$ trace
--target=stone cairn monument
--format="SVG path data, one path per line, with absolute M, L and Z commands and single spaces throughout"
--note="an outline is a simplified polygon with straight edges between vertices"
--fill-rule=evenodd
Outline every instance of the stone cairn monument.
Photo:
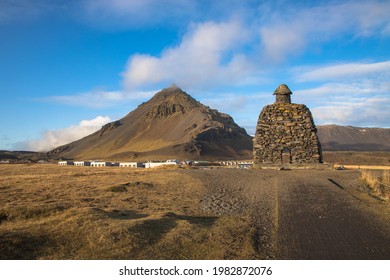
M 255 136 L 253 140 L 254 148 L 254 165 L 274 164 L 277 165 L 300 164 L 313 164 L 322 162 L 322 156 L 320 143 L 316 133 L 317 131 L 310 111 L 305 105 L 291 103 L 291 91 L 285 84 L 281 84 L 275 91 L 276 99 L 275 103 L 264 107 L 261 112 L 257 124 Z

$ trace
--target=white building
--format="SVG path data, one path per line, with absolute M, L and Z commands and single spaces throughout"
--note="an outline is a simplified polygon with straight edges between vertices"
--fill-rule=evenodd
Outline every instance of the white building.
M 127 167 L 138 168 L 143 167 L 143 164 L 139 162 L 122 162 L 118 164 L 120 165 L 118 166 L 123 167 Z
M 90 166 L 91 164 L 91 162 L 87 161 L 75 161 L 74 164 L 76 166 Z
M 72 161 L 59 161 L 58 164 L 59 165 L 61 166 L 74 165 L 74 162 Z
M 101 167 L 112 166 L 112 163 L 110 162 L 97 161 L 93 161 L 92 163 L 91 161 L 91 166 L 94 167 Z
M 179 164 L 179 161 L 177 160 L 168 160 L 164 162 L 149 162 L 145 163 L 145 168 L 152 168 L 165 165 L 175 165 Z

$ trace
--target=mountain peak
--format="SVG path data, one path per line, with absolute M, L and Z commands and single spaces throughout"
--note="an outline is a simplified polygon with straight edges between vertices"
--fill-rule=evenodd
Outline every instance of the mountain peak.
M 121 158 L 146 159 L 182 158 L 186 159 L 245 158 L 250 157 L 252 148 L 252 140 L 245 130 L 237 125 L 230 116 L 211 109 L 197 101 L 177 86 L 173 85 L 158 92 L 148 101 L 142 104 L 123 118 L 113 123 L 106 125 L 100 130 L 82 139 L 57 148 L 50 153 L 63 157 L 72 158 L 86 158 L 115 159 Z
M 158 92 L 151 98 L 149 102 L 158 104 L 165 103 L 179 105 L 185 107 L 196 107 L 200 106 L 200 103 L 180 88 L 174 84 L 169 87 L 165 88 Z
M 169 87 L 163 89 L 155 94 L 154 97 L 162 98 L 166 99 L 165 98 L 175 95 L 189 95 L 180 88 L 176 85 L 174 84 Z

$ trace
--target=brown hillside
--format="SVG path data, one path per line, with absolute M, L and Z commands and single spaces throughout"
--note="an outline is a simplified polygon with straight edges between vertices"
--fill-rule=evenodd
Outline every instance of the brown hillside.
M 320 140 L 323 151 L 390 151 L 390 129 L 382 128 L 368 128 L 347 126 L 329 125 L 323 125 L 321 126 L 317 126 L 318 132 L 318 136 Z
M 141 159 L 145 160 L 175 158 L 184 159 L 251 158 L 252 144 L 251 138 L 244 129 L 238 126 L 229 115 L 221 113 L 202 104 L 174 85 L 157 93 L 147 102 L 141 104 L 136 109 L 120 120 L 104 125 L 100 130 L 86 137 L 66 145 L 61 146 L 49 152 L 50 156 L 59 158 L 88 159 L 109 159 L 113 160 L 120 159 Z

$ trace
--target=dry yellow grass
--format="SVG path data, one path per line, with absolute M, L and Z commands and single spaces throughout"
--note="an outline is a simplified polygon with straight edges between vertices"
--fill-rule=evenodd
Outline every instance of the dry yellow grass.
M 390 152 L 373 152 L 351 151 L 338 151 L 340 152 L 334 151 L 333 152 L 327 151 L 323 151 L 323 161 L 329 163 L 347 165 L 382 165 L 380 166 L 386 165 L 390 166 Z
M 390 197 L 390 170 L 384 170 L 380 171 L 376 170 L 362 170 L 361 173 L 361 177 L 367 184 L 371 190 L 372 195 L 373 195 L 385 201 L 388 201 Z
M 358 246 L 366 235 L 371 236 L 360 250 L 369 249 L 368 253 L 352 255 L 356 258 L 388 258 L 386 248 L 382 251 L 382 244 L 389 244 L 387 240 L 390 215 L 388 205 L 367 194 L 366 186 L 357 180 L 359 176 L 359 171 L 312 170 L 288 171 L 225 169 L 180 169 L 169 167 L 158 169 L 138 169 L 114 167 L 103 167 L 99 168 L 49 165 L 0 165 L 0 259 L 238 259 L 295 258 L 289 250 L 294 247 L 289 238 L 301 237 L 300 244 L 309 244 L 305 241 L 311 237 L 312 227 L 320 227 L 325 230 L 318 231 L 317 241 L 302 249 L 301 254 L 319 258 L 316 254 L 328 247 L 335 258 L 339 258 Z M 333 214 L 327 213 L 327 227 L 318 217 L 323 215 L 322 210 L 329 212 L 329 208 Z M 330 239 L 336 242 L 332 246 L 316 247 Z M 345 239 L 346 236 L 355 236 L 356 228 L 361 229 L 361 236 Z M 340 225 L 338 221 L 351 221 L 350 216 L 359 220 Z M 375 235 L 379 232 L 384 235 L 385 239 Z
M 122 168 L 100 168 L 45 165 L 1 165 L 0 170 L 0 259 L 248 259 L 255 258 L 252 243 L 253 230 L 249 218 L 243 217 L 220 217 L 207 214 L 199 210 L 199 198 L 204 191 L 204 187 L 202 183 L 178 170 L 153 170 Z

